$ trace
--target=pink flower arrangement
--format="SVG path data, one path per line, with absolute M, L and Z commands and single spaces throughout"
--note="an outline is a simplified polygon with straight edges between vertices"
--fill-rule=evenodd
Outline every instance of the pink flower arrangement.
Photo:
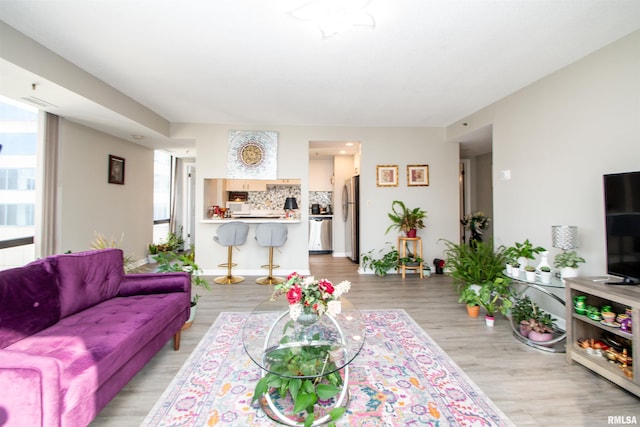
M 288 276 L 286 281 L 280 284 L 274 286 L 274 292 L 271 298 L 272 301 L 281 295 L 285 295 L 289 303 L 289 307 L 290 317 L 295 321 L 303 312 L 319 315 L 327 314 L 334 316 L 341 312 L 341 303 L 338 298 L 349 291 L 351 284 L 349 281 L 343 281 L 335 286 L 327 279 L 316 280 L 314 276 L 302 276 L 294 272 Z

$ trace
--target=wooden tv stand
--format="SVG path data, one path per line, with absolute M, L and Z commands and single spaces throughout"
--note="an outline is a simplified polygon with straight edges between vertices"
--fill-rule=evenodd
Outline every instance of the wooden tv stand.
M 604 283 L 609 279 L 605 277 L 566 278 L 566 328 L 567 336 L 566 355 L 568 364 L 577 362 L 614 383 L 640 397 L 640 287 L 631 285 L 609 285 Z M 578 339 L 599 339 L 608 335 L 621 342 L 631 341 L 631 355 L 634 359 L 626 371 L 617 363 L 609 362 L 606 356 L 598 356 L 590 354 L 578 345 Z M 631 308 L 632 314 L 632 327 L 630 333 L 617 328 L 605 325 L 575 312 L 572 298 L 579 295 L 587 296 L 586 305 L 599 308 L 604 305 L 610 305 L 616 314 L 624 313 L 626 308 Z

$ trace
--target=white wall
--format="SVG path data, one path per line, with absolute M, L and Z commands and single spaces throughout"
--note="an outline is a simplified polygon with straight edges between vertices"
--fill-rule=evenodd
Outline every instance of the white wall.
M 551 226 L 557 224 L 578 225 L 579 245 L 578 252 L 588 261 L 581 269 L 581 274 L 594 275 L 604 274 L 606 270 L 602 175 L 606 173 L 640 170 L 640 52 L 640 31 L 621 40 L 448 127 L 448 138 L 453 141 L 464 132 L 493 123 L 494 234 L 497 242 L 506 245 L 529 238 L 535 243 L 551 249 Z M 512 180 L 500 181 L 500 170 L 510 170 Z M 559 250 L 553 249 L 551 255 L 555 255 Z M 463 121 L 470 124 L 466 127 L 462 126 Z
M 75 123 L 62 119 L 60 123 L 59 139 L 60 143 L 58 176 L 59 213 L 59 239 L 57 252 L 71 251 L 76 252 L 90 249 L 90 242 L 94 240 L 96 232 L 119 241 L 124 232 L 124 238 L 122 247 L 126 254 L 138 259 L 145 258 L 147 245 L 152 241 L 153 217 L 153 173 L 154 157 L 153 150 L 125 141 Z M 110 154 L 125 158 L 125 185 L 108 184 L 108 158 Z
M 309 174 L 308 167 L 308 140 L 356 140 L 362 143 L 362 155 L 360 160 L 361 192 L 361 252 L 383 248 L 387 240 L 395 245 L 397 236 L 394 232 L 384 233 L 390 222 L 387 216 L 393 200 L 402 200 L 411 208 L 420 207 L 428 211 L 427 228 L 419 232 L 424 241 L 424 253 L 427 260 L 441 256 L 443 247 L 438 239 L 458 240 L 458 145 L 445 142 L 445 130 L 440 128 L 367 128 L 305 127 L 266 126 L 252 127 L 241 127 L 225 125 L 175 124 L 172 128 L 172 138 L 195 138 L 197 142 L 197 165 L 196 212 L 203 212 L 203 179 L 225 177 L 226 169 L 228 131 L 232 129 L 277 131 L 279 135 L 278 158 L 278 179 L 296 178 L 301 180 L 303 196 L 308 193 Z M 308 199 L 301 200 L 302 224 L 291 226 L 288 241 L 276 261 L 285 270 L 305 271 L 308 267 Z M 205 271 L 218 270 L 217 265 L 226 259 L 226 250 L 212 241 L 216 226 L 198 223 L 196 235 L 196 260 Z M 255 268 L 266 260 L 266 251 L 247 246 L 234 254 L 234 262 L 238 262 L 239 274 L 243 274 L 241 268 Z M 406 168 L 407 164 L 429 164 L 430 187 L 408 187 L 406 181 Z M 392 188 L 376 187 L 376 168 L 378 164 L 397 164 L 399 168 L 399 186 Z M 336 209 L 336 217 L 342 214 Z

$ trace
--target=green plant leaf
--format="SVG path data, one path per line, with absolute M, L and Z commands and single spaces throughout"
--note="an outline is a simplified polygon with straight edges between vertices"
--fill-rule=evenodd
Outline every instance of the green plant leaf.
M 331 417 L 334 421 L 338 419 L 343 415 L 346 410 L 346 407 L 337 407 L 330 411 L 329 413 Z
M 254 389 L 254 393 L 252 399 L 252 403 L 253 403 L 257 400 L 264 394 L 267 392 L 268 387 L 267 382 L 268 384 L 268 376 L 265 376 L 259 380 Z
M 316 388 L 316 392 L 319 398 L 320 399 L 325 400 L 329 399 L 337 394 L 340 390 L 339 388 L 333 385 L 329 384 L 318 384 Z
M 310 393 L 299 392 L 297 398 L 294 402 L 294 407 L 293 411 L 296 413 L 301 411 L 306 410 L 311 407 L 313 411 L 313 406 L 317 401 L 317 395 Z
M 296 400 L 297 396 L 302 384 L 302 380 L 298 378 L 294 378 L 296 379 L 291 379 L 289 382 L 289 391 L 293 399 Z

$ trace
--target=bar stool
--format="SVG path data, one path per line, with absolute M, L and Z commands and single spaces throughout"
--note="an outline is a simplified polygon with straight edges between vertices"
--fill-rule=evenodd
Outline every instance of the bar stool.
M 260 268 L 268 268 L 268 275 L 257 279 L 256 283 L 264 285 L 274 285 L 284 282 L 284 279 L 280 277 L 273 277 L 273 267 L 278 268 L 281 266 L 273 264 L 273 255 L 274 247 L 282 247 L 287 240 L 288 232 L 288 228 L 285 224 L 279 223 L 261 223 L 256 227 L 255 234 L 255 238 L 260 246 L 265 247 L 269 247 L 269 264 L 263 265 Z
M 238 222 L 232 222 L 223 224 L 218 227 L 217 234 L 214 238 L 215 241 L 221 245 L 228 247 L 228 258 L 227 263 L 219 264 L 220 267 L 227 267 L 227 275 L 215 278 L 214 282 L 218 284 L 234 284 L 244 281 L 244 277 L 240 276 L 232 276 L 232 267 L 238 265 L 232 262 L 232 253 L 233 247 L 243 245 L 246 241 L 248 233 L 249 227 L 246 223 Z

